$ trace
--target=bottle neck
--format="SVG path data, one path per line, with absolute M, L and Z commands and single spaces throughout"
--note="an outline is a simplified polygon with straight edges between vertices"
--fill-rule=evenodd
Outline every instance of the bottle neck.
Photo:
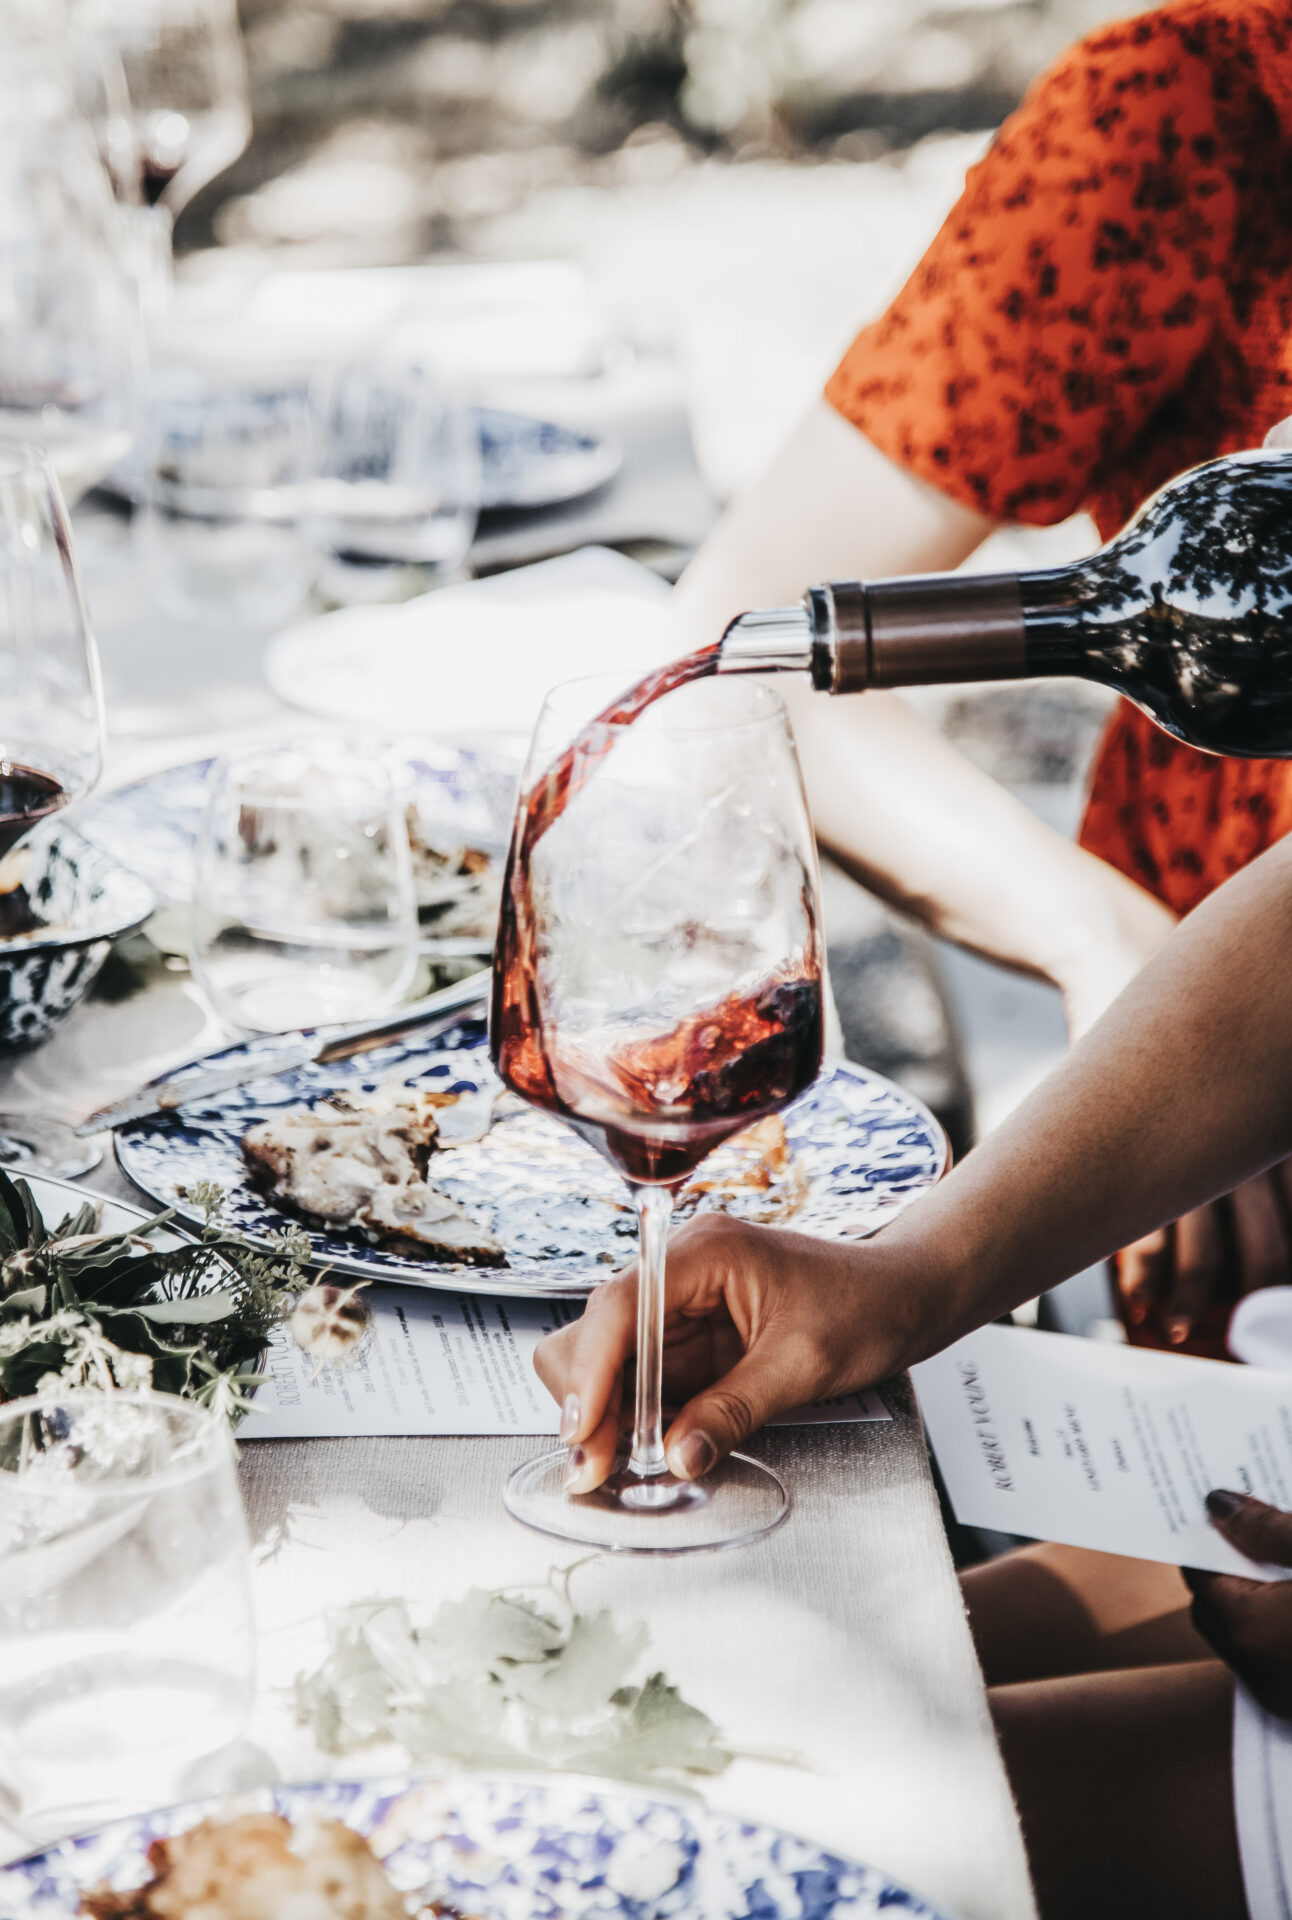
M 868 582 L 837 582 L 810 589 L 800 607 L 747 612 L 732 622 L 722 638 L 718 672 L 809 671 L 816 688 L 836 693 L 1081 672 L 1081 652 L 1068 568 L 1051 571 L 988 575 L 938 574 Z

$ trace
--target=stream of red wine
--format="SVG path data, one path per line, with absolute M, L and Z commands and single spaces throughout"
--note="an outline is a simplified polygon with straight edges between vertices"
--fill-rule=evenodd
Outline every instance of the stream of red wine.
M 523 1098 L 564 1118 L 613 1162 L 629 1182 L 671 1184 L 685 1178 L 718 1142 L 795 1097 L 813 1080 L 820 1063 L 822 1008 L 821 982 L 814 969 L 774 974 L 753 990 L 734 994 L 684 1020 L 670 1032 L 595 1053 L 573 1039 L 560 1044 L 560 1094 L 541 1009 L 528 881 L 533 852 L 614 744 L 614 729 L 630 724 L 664 695 L 716 673 L 720 648 L 715 645 L 683 657 L 643 678 L 590 722 L 525 797 L 518 811 L 504 882 L 494 965 L 490 1033 L 492 1055 L 501 1077 Z

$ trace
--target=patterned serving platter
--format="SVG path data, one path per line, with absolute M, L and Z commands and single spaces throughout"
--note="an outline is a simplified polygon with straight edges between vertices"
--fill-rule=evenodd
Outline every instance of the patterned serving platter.
M 434 1154 L 429 1179 L 506 1246 L 505 1268 L 432 1263 L 366 1243 L 357 1233 L 311 1228 L 314 1258 L 344 1274 L 451 1289 L 535 1297 L 580 1297 L 632 1256 L 637 1229 L 625 1186 L 606 1161 L 561 1123 L 506 1096 L 483 1140 Z M 200 1224 L 200 1213 L 188 1196 L 199 1182 L 215 1182 L 226 1192 L 226 1220 L 253 1239 L 286 1225 L 288 1216 L 250 1184 L 239 1144 L 245 1131 L 278 1110 L 315 1104 L 338 1090 L 359 1098 L 391 1084 L 465 1095 L 496 1084 L 480 1020 L 468 1020 L 432 1040 L 406 1039 L 343 1062 L 298 1068 L 171 1114 L 154 1115 L 118 1130 L 114 1140 L 119 1164 L 135 1186 L 188 1222 Z M 813 1086 L 784 1113 L 791 1176 L 776 1195 L 752 1191 L 721 1196 L 725 1210 L 751 1218 L 774 1218 L 801 1231 L 836 1239 L 872 1232 L 943 1174 L 947 1143 L 938 1122 L 916 1100 L 879 1076 L 844 1061 L 830 1060 Z M 275 1037 L 230 1047 L 203 1064 L 234 1062 L 280 1046 Z M 715 1196 L 700 1196 L 698 1206 L 715 1204 Z
M 182 1832 L 203 1817 L 272 1810 L 290 1818 L 338 1818 L 365 1835 L 414 1914 L 431 1902 L 484 1920 L 741 1920 L 866 1920 L 866 1916 L 901 1914 L 912 1920 L 950 1920 L 946 1915 L 877 1869 L 830 1854 L 814 1843 L 700 1805 L 570 1780 L 538 1782 L 466 1774 L 435 1781 L 329 1782 L 266 1788 L 221 1802 L 194 1803 L 119 1822 L 0 1870 L 0 1911 L 7 1920 L 73 1920 L 83 1889 L 103 1883 L 121 1893 L 147 1882 L 146 1849 L 153 1840 Z
M 188 904 L 193 894 L 195 849 L 206 797 L 207 780 L 213 761 L 208 758 L 165 769 L 117 790 L 86 809 L 78 824 L 84 837 L 128 871 L 146 881 L 164 904 Z M 402 780 L 425 829 L 457 844 L 478 846 L 501 861 L 510 832 L 517 766 L 505 752 L 480 750 L 435 741 L 408 752 L 393 747 L 374 749 L 387 754 L 398 778 Z M 488 952 L 489 941 L 436 939 L 433 922 L 423 929 L 422 948 L 431 954 Z

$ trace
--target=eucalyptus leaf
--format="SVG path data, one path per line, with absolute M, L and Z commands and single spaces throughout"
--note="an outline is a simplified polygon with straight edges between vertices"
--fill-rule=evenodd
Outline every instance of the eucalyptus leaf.
M 28 1244 L 25 1213 L 20 1196 L 14 1183 L 4 1171 L 0 1168 L 0 1259 Z
M 237 1310 L 237 1300 L 231 1292 L 218 1290 L 203 1294 L 139 1305 L 126 1309 L 105 1309 L 110 1313 L 129 1311 L 149 1321 L 162 1325 L 207 1325 L 229 1318 Z
M 37 1285 L 32 1287 L 7 1293 L 3 1300 L 3 1310 L 5 1314 L 26 1314 L 39 1316 L 44 1313 L 49 1289 L 43 1285 Z

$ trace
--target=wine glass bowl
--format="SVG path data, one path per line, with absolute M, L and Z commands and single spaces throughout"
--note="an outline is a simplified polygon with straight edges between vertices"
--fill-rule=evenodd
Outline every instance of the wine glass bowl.
M 663 1258 L 674 1191 L 720 1141 L 789 1103 L 815 1079 L 823 1052 L 823 954 L 813 841 L 788 719 L 777 694 L 747 680 L 702 679 L 649 705 L 634 724 L 598 721 L 614 682 L 579 682 L 550 696 L 537 725 L 522 785 L 496 953 L 491 1045 L 500 1075 L 516 1093 L 563 1119 L 609 1159 L 633 1191 L 641 1222 L 636 1422 L 629 1457 L 595 1495 L 564 1495 L 564 1453 L 522 1467 L 508 1487 L 508 1505 L 517 1518 L 561 1537 L 621 1550 L 678 1552 L 754 1538 L 783 1518 L 788 1499 L 777 1480 L 754 1461 L 738 1460 L 698 1483 L 672 1478 L 662 1445 Z

